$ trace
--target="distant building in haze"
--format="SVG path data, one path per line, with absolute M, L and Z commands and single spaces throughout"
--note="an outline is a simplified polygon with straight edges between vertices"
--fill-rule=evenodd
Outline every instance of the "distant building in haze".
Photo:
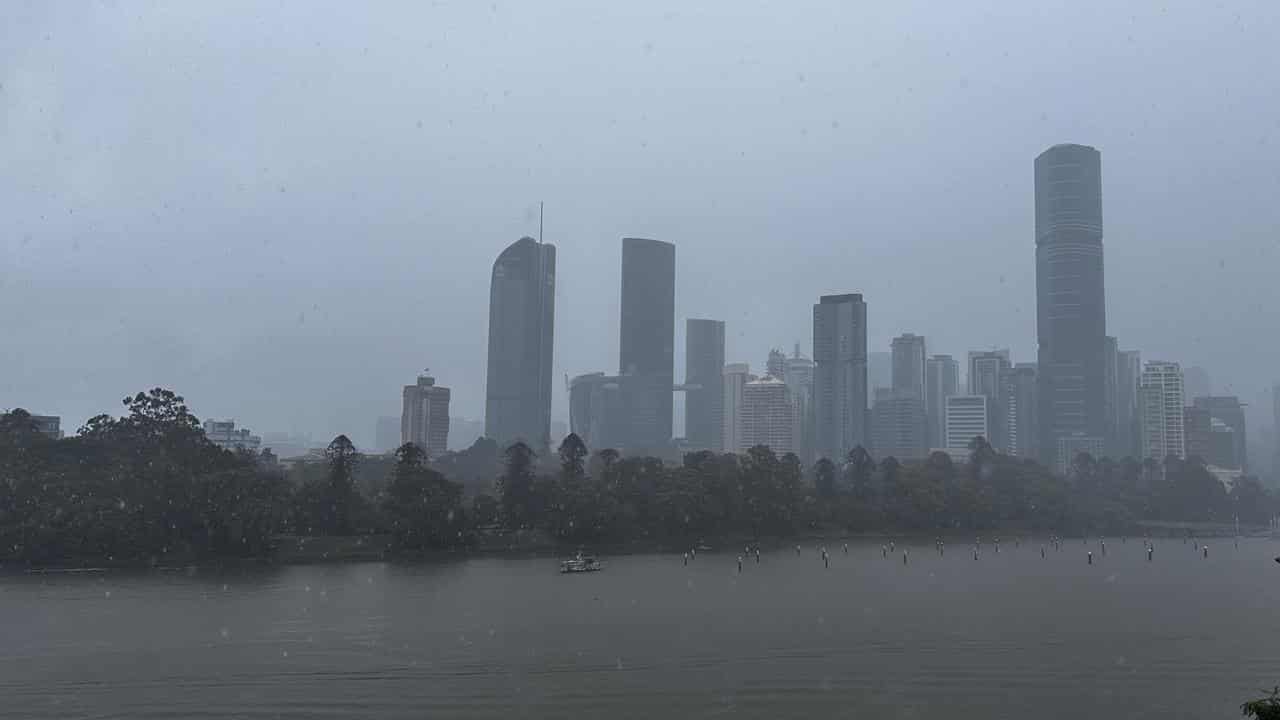
M 744 390 L 747 383 L 756 379 L 750 373 L 748 363 L 729 363 L 724 366 L 722 372 L 722 430 L 721 449 L 726 452 L 740 452 L 744 440 Z
M 872 453 L 880 458 L 892 456 L 900 460 L 923 459 L 928 456 L 927 433 L 927 417 L 924 410 L 922 398 L 908 391 L 901 392 L 890 388 L 878 388 L 871 415 Z
M 424 450 L 430 458 L 447 451 L 449 430 L 449 412 L 450 388 L 435 385 L 435 378 L 427 375 L 419 375 L 415 384 L 404 386 L 402 395 L 401 444 L 413 442 Z
M 810 466 L 816 459 L 814 455 L 814 364 L 812 360 L 801 355 L 798 342 L 792 356 L 787 359 L 784 380 L 790 390 L 793 401 L 796 405 L 798 420 L 798 434 L 796 439 L 797 453 L 806 467 Z
M 485 416 L 485 435 L 504 447 L 520 439 L 540 453 L 549 449 L 553 346 L 556 249 L 526 236 L 506 248 L 495 261 L 491 276 L 488 339 L 488 359 Z
M 1198 397 L 1204 397 L 1212 395 L 1212 387 L 1210 374 L 1205 368 L 1197 366 L 1191 366 L 1184 369 L 1183 373 L 1184 379 L 1185 396 L 1188 400 Z
M 476 419 L 456 416 L 450 418 L 450 423 L 448 439 L 448 450 L 462 450 L 470 448 L 478 440 L 484 436 L 485 426 L 483 419 Z
M 1221 452 L 1221 448 L 1215 447 L 1215 460 L 1209 462 L 1219 467 L 1237 469 L 1244 473 L 1249 473 L 1249 465 L 1247 455 L 1247 433 L 1244 407 L 1237 396 L 1200 396 L 1192 398 L 1193 405 L 1208 412 L 1211 420 L 1229 429 L 1232 444 L 1229 452 Z M 1211 431 L 1221 433 L 1217 424 L 1211 422 Z M 1215 442 L 1222 442 L 1224 438 L 1220 435 L 1215 437 Z
M 1139 394 L 1141 411 L 1142 459 L 1149 458 L 1161 462 L 1169 455 L 1186 458 L 1184 419 L 1185 398 L 1182 372 L 1178 363 L 1158 361 L 1147 361 L 1144 366 Z
M 945 400 L 946 434 L 945 450 L 954 457 L 966 454 L 969 444 L 977 437 L 988 438 L 988 398 L 984 395 L 953 395 Z
M 1116 381 L 1115 388 L 1116 396 L 1113 404 L 1115 412 L 1113 444 L 1108 450 L 1111 457 L 1117 460 L 1127 457 L 1141 459 L 1140 441 L 1140 420 L 1138 392 L 1141 382 L 1141 360 L 1139 351 L 1118 351 L 1116 355 Z
M 626 421 L 621 378 L 617 376 L 609 376 L 600 371 L 577 376 L 570 381 L 569 391 L 570 429 L 593 451 L 607 448 L 618 449 L 623 448 L 623 435 L 626 429 Z
M 875 351 L 868 354 L 867 386 L 868 400 L 874 401 L 874 390 L 881 387 L 888 388 L 892 386 L 892 352 Z
M 783 380 L 770 376 L 744 383 L 742 394 L 742 436 L 737 450 L 742 452 L 757 445 L 767 445 L 779 456 L 789 452 L 795 452 L 796 412 L 787 386 Z
M 625 446 L 636 451 L 663 449 L 669 446 L 672 438 L 674 367 L 675 246 L 671 243 L 641 238 L 624 238 L 622 242 L 620 344 L 620 376 L 628 378 L 623 385 L 628 423 Z
M 1104 449 L 1103 438 L 1080 433 L 1058 437 L 1055 452 L 1056 461 L 1054 467 L 1058 474 L 1067 475 L 1073 464 L 1083 452 L 1096 459 L 1102 456 Z
M 1103 248 L 1102 186 L 1100 153 L 1092 147 L 1062 143 L 1045 150 L 1034 162 L 1035 196 L 1037 323 L 1041 451 L 1045 463 L 1055 465 L 1059 437 L 1069 437 L 1078 445 L 1080 437 L 1103 439 L 1107 430 L 1105 389 L 1106 379 L 1104 346 L 1106 334 Z
M 960 394 L 959 379 L 959 364 L 951 355 L 941 354 L 929 358 L 926 367 L 926 411 L 929 417 L 929 443 L 931 447 L 944 447 L 946 442 L 945 427 L 945 398 Z
M 1009 455 L 1032 459 L 1039 457 L 1038 448 L 1039 437 L 1038 426 L 1039 417 L 1037 367 L 1035 363 L 1019 363 L 1002 373 L 1002 409 L 1004 413 L 1005 451 Z
M 782 380 L 785 376 L 787 359 L 785 354 L 780 348 L 774 348 L 769 351 L 766 363 L 766 375 Z
M 64 434 L 61 428 L 61 420 L 60 416 L 43 415 L 29 414 L 30 421 L 35 424 L 37 432 L 42 434 L 51 439 L 57 440 L 63 438 Z
M 247 429 L 242 428 L 236 429 L 234 420 L 219 421 L 215 420 L 206 420 L 203 424 L 203 429 L 206 436 L 211 442 L 226 450 L 244 450 L 256 453 L 260 450 L 262 440 L 260 436 L 254 435 Z
M 377 452 L 382 453 L 393 452 L 400 446 L 401 430 L 400 418 L 392 416 L 381 416 L 377 418 L 375 429 L 375 448 Z
M 1007 421 L 1008 409 L 1005 405 L 1006 395 L 1003 379 L 1011 367 L 1009 349 L 986 351 L 971 351 L 968 355 L 968 395 L 982 395 L 988 398 L 988 428 L 990 435 L 986 438 L 993 447 L 1002 452 L 1007 452 L 1009 446 Z
M 685 436 L 687 445 L 693 450 L 719 450 L 721 446 L 723 421 L 723 383 L 722 378 L 725 356 L 725 324 L 722 320 L 688 319 L 686 323 L 685 383 L 687 387 L 685 405 Z
M 855 446 L 868 444 L 867 421 L 867 306 L 861 294 L 825 295 L 813 308 L 814 326 L 813 337 L 815 370 L 814 393 L 815 415 L 815 450 L 817 455 L 840 463 Z

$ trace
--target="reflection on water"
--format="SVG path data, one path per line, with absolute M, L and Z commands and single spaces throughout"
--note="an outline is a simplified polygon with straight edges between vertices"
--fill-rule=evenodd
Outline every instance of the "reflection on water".
M 1104 556 L 1097 542 L 1069 541 L 1041 556 L 1041 542 L 1006 543 L 999 554 L 957 547 L 940 556 L 930 543 L 884 558 L 879 544 L 832 548 L 828 570 L 817 547 L 773 551 L 737 570 L 736 553 L 701 553 L 685 567 L 679 555 L 615 557 L 603 574 L 561 576 L 554 559 L 494 558 L 431 564 L 376 563 L 239 570 L 2 577 L 0 587 L 0 689 L 5 714 L 16 717 L 143 716 L 306 717 L 327 713 L 356 717 L 446 717 L 687 716 L 919 717 L 1082 716 L 1228 717 L 1243 698 L 1280 681 L 1280 657 L 1271 649 L 1280 630 L 1280 567 L 1271 560 L 1280 547 L 1266 540 L 1219 541 L 1206 559 L 1192 544 L 1160 540 L 1149 563 L 1141 541 L 1112 539 Z

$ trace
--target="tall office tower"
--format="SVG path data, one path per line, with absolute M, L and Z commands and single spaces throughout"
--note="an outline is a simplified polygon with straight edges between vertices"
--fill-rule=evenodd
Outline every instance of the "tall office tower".
M 871 415 L 871 452 L 878 457 L 893 456 L 900 460 L 927 458 L 929 449 L 925 441 L 927 436 L 927 417 L 924 411 L 922 398 L 910 392 L 900 392 L 890 388 L 878 388 L 875 392 L 876 398 Z
M 798 342 L 791 357 L 786 360 L 784 378 L 796 407 L 798 418 L 798 432 L 796 440 L 797 453 L 806 467 L 814 463 L 814 412 L 813 399 L 814 365 L 813 361 L 801 355 Z
M 1140 353 L 1136 351 L 1117 351 L 1116 374 L 1115 425 L 1114 443 L 1108 450 L 1109 455 L 1116 460 L 1128 457 L 1141 459 L 1139 436 L 1138 390 L 1141 382 L 1141 366 Z
M 789 452 L 795 452 L 796 411 L 786 383 L 768 374 L 763 378 L 745 383 L 742 394 L 742 435 L 738 451 L 743 452 L 757 445 L 767 445 L 779 456 Z
M 503 447 L 520 439 L 540 453 L 549 448 L 553 348 L 556 247 L 524 237 L 506 248 L 494 262 L 491 278 L 489 313 L 488 359 L 485 416 L 485 434 Z
M 377 418 L 375 429 L 375 443 L 376 451 L 380 453 L 392 452 L 400 446 L 401 435 L 400 418 L 392 416 L 381 416 Z
M 1143 370 L 1140 389 L 1142 452 L 1142 457 L 1162 461 L 1168 456 L 1186 457 L 1184 422 L 1185 397 L 1182 371 L 1178 363 L 1158 361 L 1147 361 Z
M 958 363 L 952 356 L 943 354 L 929 358 L 926 368 L 926 411 L 929 416 L 929 444 L 931 448 L 944 448 L 946 443 L 945 426 L 945 399 L 960 393 L 958 367 Z
M 1104 448 L 1109 448 L 1115 446 L 1117 439 L 1118 392 L 1119 352 L 1117 339 L 1112 336 L 1105 336 L 1103 344 L 1104 379 Z
M 926 389 L 926 350 L 924 337 L 907 332 L 891 341 L 892 383 L 892 453 L 899 459 L 926 457 L 929 447 L 929 432 Z
M 1219 424 L 1229 428 L 1232 440 L 1229 453 L 1222 451 L 1220 447 L 1215 446 L 1213 456 L 1215 465 L 1227 468 L 1238 468 L 1244 473 L 1248 473 L 1249 467 L 1247 456 L 1247 433 L 1245 415 L 1242 404 L 1236 396 L 1202 396 L 1193 398 L 1193 405 L 1208 412 L 1211 422 L 1211 431 L 1217 433 L 1224 432 L 1217 426 Z M 1222 435 L 1214 435 L 1215 442 L 1221 442 Z
M 416 384 L 404 386 L 402 396 L 401 437 L 402 444 L 412 442 L 424 450 L 430 458 L 446 451 L 450 421 L 449 412 L 450 389 L 435 385 L 435 377 L 422 375 L 417 378 Z
M 750 374 L 749 365 L 745 363 L 729 363 L 724 366 L 722 372 L 722 432 L 721 449 L 725 452 L 740 452 L 743 441 L 743 396 L 745 385 L 756 378 Z
M 1205 368 L 1197 366 L 1191 366 L 1184 369 L 1184 381 L 1185 395 L 1188 400 L 1198 397 L 1210 396 L 1212 392 L 1211 377 Z
M 627 397 L 630 423 L 625 446 L 638 451 L 669 447 L 672 436 L 674 372 L 673 367 L 675 275 L 675 246 L 670 243 L 648 239 L 623 238 L 622 246 L 620 349 L 620 376 L 626 378 L 622 386 Z
M 926 360 L 925 337 L 910 333 L 906 333 L 893 339 L 891 343 L 891 359 L 892 365 L 891 386 L 895 393 L 907 393 L 923 399 L 926 394 Z
M 721 446 L 723 401 L 722 377 L 725 355 L 725 324 L 722 320 L 688 319 L 686 323 L 686 358 L 685 383 L 687 387 L 685 407 L 685 436 L 689 447 L 695 450 L 719 450 Z
M 1038 458 L 1038 398 L 1037 367 L 1035 363 L 1019 363 L 1003 373 L 1003 396 L 1001 405 L 1005 414 L 1004 424 L 1006 435 L 1006 454 L 1026 458 Z
M 892 352 L 875 351 L 868 354 L 868 388 L 869 400 L 874 400 L 874 389 L 881 387 L 892 387 Z
M 813 307 L 814 328 L 813 337 L 815 372 L 814 386 L 816 454 L 838 463 L 857 445 L 867 445 L 867 306 L 860 294 L 820 296 L 820 302 Z
M 968 395 L 982 395 L 988 398 L 987 408 L 990 415 L 988 419 L 988 429 L 990 434 L 986 438 L 993 447 L 1002 452 L 1007 452 L 1008 448 L 1007 408 L 1004 407 L 1005 396 L 1002 379 L 1011 366 L 1009 349 L 986 351 L 971 351 L 968 355 Z
M 766 363 L 766 375 L 784 381 L 787 358 L 782 350 L 778 348 L 774 348 L 769 351 Z
M 1064 143 L 1049 148 L 1034 160 L 1035 196 L 1037 320 L 1041 450 L 1044 461 L 1055 464 L 1059 437 L 1072 437 L 1074 445 L 1090 443 L 1079 438 L 1104 438 L 1106 429 L 1104 340 L 1106 336 L 1100 153 L 1092 147 Z
M 971 441 L 976 437 L 986 438 L 988 434 L 988 398 L 984 395 L 954 395 L 945 399 L 946 435 L 945 449 L 954 456 L 963 455 Z

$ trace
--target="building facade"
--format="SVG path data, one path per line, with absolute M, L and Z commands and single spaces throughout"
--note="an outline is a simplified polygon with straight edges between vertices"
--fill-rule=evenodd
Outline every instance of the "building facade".
M 988 398 L 984 395 L 953 395 L 945 400 L 946 434 L 945 450 L 954 456 L 967 452 L 968 445 L 976 437 L 987 438 L 989 434 L 988 419 Z
M 929 448 L 927 441 L 928 429 L 922 398 L 910 392 L 903 392 L 890 388 L 878 388 L 876 392 L 876 399 L 873 407 L 871 427 L 872 436 L 871 451 L 878 457 L 892 456 L 900 460 L 912 460 L 923 459 L 928 456 Z
M 623 238 L 622 245 L 620 324 L 620 376 L 628 378 L 625 384 L 628 426 L 624 446 L 637 450 L 655 450 L 669 447 L 672 437 L 674 370 L 674 352 L 675 246 L 668 242 L 639 238 Z
M 1008 409 L 1005 405 L 1006 396 L 1004 379 L 1011 366 L 1009 349 L 984 351 L 972 351 L 968 353 L 968 371 L 967 386 L 969 395 L 982 395 L 988 398 L 988 442 L 999 451 L 1007 452 L 1009 447 L 1007 421 Z
M 1118 351 L 1116 357 L 1116 398 L 1113 404 L 1115 409 L 1115 422 L 1114 441 L 1108 452 L 1113 459 L 1121 459 L 1127 457 L 1140 458 L 1140 414 L 1138 408 L 1138 392 L 1141 382 L 1141 360 L 1139 351 Z
M 792 357 L 787 359 L 784 380 L 791 392 L 792 399 L 795 404 L 798 417 L 797 453 L 806 467 L 815 462 L 814 451 L 814 407 L 813 403 L 814 381 L 814 364 L 812 360 L 801 355 L 799 346 L 797 342 Z
M 429 458 L 447 451 L 450 421 L 449 412 L 450 388 L 435 385 L 435 377 L 419 375 L 415 384 L 404 386 L 402 394 L 401 443 L 414 443 L 424 450 Z
M 260 450 L 262 441 L 261 437 L 253 434 L 247 429 L 235 427 L 235 420 L 220 421 L 214 420 L 206 420 L 203 424 L 203 429 L 206 436 L 212 443 L 226 450 L 244 450 L 256 453 Z
M 1100 152 L 1090 146 L 1063 144 L 1050 147 L 1035 159 L 1035 195 L 1037 326 L 1041 448 L 1044 462 L 1055 465 L 1059 437 L 1105 438 L 1106 422 L 1104 341 L 1106 336 L 1103 250 L 1103 229 Z
M 724 366 L 722 373 L 722 405 L 723 411 L 721 448 L 726 452 L 739 452 L 744 441 L 744 416 L 743 412 L 744 390 L 747 383 L 755 379 L 751 374 L 747 363 L 729 363 Z
M 795 451 L 796 413 L 789 389 L 783 380 L 770 376 L 758 379 L 743 384 L 741 422 L 742 432 L 738 451 L 742 452 L 757 445 L 769 446 L 778 456 Z
M 1003 373 L 1001 406 L 1004 413 L 1005 451 L 1009 455 L 1033 459 L 1039 457 L 1039 437 L 1038 424 L 1039 416 L 1037 367 L 1035 363 L 1019 363 Z
M 723 420 L 723 397 L 722 378 L 725 356 L 725 324 L 722 320 L 688 319 L 686 323 L 685 383 L 686 387 L 685 418 L 685 435 L 688 446 L 695 450 L 717 450 L 721 448 Z
M 1147 361 L 1143 370 L 1140 390 L 1142 459 L 1151 458 L 1161 463 L 1169 454 L 1181 458 L 1186 458 L 1184 415 L 1185 398 L 1182 372 L 1178 363 L 1159 361 Z
M 1242 473 L 1249 473 L 1249 466 L 1247 454 L 1247 431 L 1244 407 L 1237 396 L 1210 396 L 1193 397 L 1193 405 L 1206 411 L 1211 419 L 1211 428 L 1220 434 L 1214 442 L 1222 442 L 1223 438 L 1219 425 L 1229 429 L 1231 444 L 1229 452 L 1215 451 L 1215 457 L 1223 462 L 1210 463 L 1225 468 L 1239 469 Z
M 541 453 L 549 449 L 553 350 L 556 249 L 525 236 L 506 248 L 495 261 L 491 274 L 485 416 L 485 434 L 503 447 L 519 439 Z
M 867 421 L 867 306 L 861 294 L 825 295 L 813 308 L 813 339 L 815 370 L 814 390 L 816 455 L 840 462 L 855 446 L 868 444 Z
M 926 371 L 926 411 L 929 417 L 929 446 L 934 447 L 944 447 L 946 442 L 945 429 L 945 399 L 960 393 L 958 362 L 950 355 L 941 354 L 932 356 L 927 362 Z

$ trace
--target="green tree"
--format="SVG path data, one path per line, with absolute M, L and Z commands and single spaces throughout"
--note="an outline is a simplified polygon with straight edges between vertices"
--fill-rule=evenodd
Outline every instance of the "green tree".
M 425 450 L 413 443 L 406 443 L 396 450 L 396 462 L 382 502 L 382 510 L 388 519 L 395 545 L 400 548 L 416 550 L 457 546 L 464 541 L 465 517 L 461 506 L 462 487 L 427 466 Z

